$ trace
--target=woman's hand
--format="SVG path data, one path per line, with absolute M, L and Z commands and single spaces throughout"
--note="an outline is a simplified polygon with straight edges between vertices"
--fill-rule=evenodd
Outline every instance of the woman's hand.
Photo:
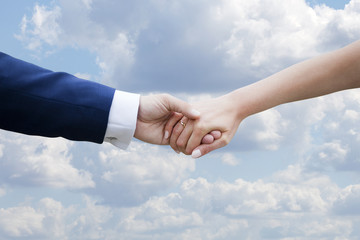
M 199 118 L 199 112 L 197 111 L 189 104 L 168 94 L 158 94 L 160 95 L 141 96 L 140 100 L 137 123 L 134 137 L 145 142 L 154 144 L 167 145 L 170 143 L 170 135 L 173 131 L 174 126 L 184 117 L 194 119 Z M 215 131 L 210 134 L 205 135 L 202 142 L 208 144 L 213 142 L 221 136 L 220 131 Z
M 235 134 L 242 119 L 237 110 L 239 105 L 232 98 L 232 94 L 228 94 L 221 97 L 200 102 L 193 105 L 201 114 L 200 118 L 193 120 L 184 117 L 174 126 L 170 139 L 170 145 L 174 150 L 188 155 L 192 154 L 192 156 L 196 158 L 204 155 L 218 148 L 220 148 L 228 144 Z M 221 132 L 221 136 L 213 136 L 215 140 L 211 143 L 204 143 L 203 138 L 209 133 L 214 134 L 213 130 L 217 130 Z

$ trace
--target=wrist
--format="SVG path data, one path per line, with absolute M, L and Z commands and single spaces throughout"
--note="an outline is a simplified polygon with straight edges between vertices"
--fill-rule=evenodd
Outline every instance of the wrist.
M 239 117 L 243 119 L 247 117 L 261 112 L 274 107 L 281 104 L 283 100 L 277 93 L 280 92 L 280 87 L 270 85 L 271 81 L 270 77 L 269 79 L 265 79 L 244 87 L 238 89 L 228 94 L 233 105 L 237 107 L 236 111 Z
M 247 89 L 243 88 L 240 88 L 236 90 L 225 95 L 229 104 L 232 108 L 232 110 L 235 114 L 237 119 L 241 119 L 242 120 L 246 118 L 251 115 L 255 114 L 256 112 L 254 106 L 253 96 L 251 96 L 255 94 L 251 94 Z

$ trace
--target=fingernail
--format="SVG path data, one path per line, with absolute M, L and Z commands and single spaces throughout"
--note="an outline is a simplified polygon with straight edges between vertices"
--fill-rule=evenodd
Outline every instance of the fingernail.
M 165 136 L 164 134 L 165 139 L 168 139 L 169 137 L 169 132 L 167 131 L 165 131 Z
M 201 156 L 201 152 L 198 148 L 196 151 L 195 149 L 192 153 L 192 157 L 195 158 L 199 158 Z
M 178 154 L 180 154 L 180 151 L 176 150 L 174 151 Z
M 200 112 L 194 109 L 192 111 L 191 109 L 191 114 L 194 116 L 200 116 Z

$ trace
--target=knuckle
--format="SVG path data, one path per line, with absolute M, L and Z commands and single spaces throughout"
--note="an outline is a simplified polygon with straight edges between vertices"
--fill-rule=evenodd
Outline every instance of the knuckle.
M 176 139 L 172 137 L 170 139 L 170 145 L 172 148 L 176 148 Z
M 163 103 L 167 105 L 169 104 L 170 100 L 170 95 L 166 93 L 162 93 L 155 96 Z
M 200 136 L 204 134 L 202 133 L 206 133 L 206 129 L 204 125 L 200 123 L 198 123 L 195 125 L 194 134 L 198 136 Z
M 184 152 L 184 154 L 189 155 L 191 155 L 194 149 L 195 148 L 193 148 L 189 146 L 187 146 Z
M 176 142 L 176 145 L 181 148 L 184 148 L 186 143 L 186 142 L 180 139 L 179 138 Z
M 230 143 L 230 139 L 226 138 L 224 138 L 220 140 L 221 145 L 224 146 L 228 145 Z
M 170 143 L 171 148 L 175 151 L 178 150 L 171 144 Z
M 161 95 L 160 93 L 160 97 L 164 102 L 168 103 L 172 102 L 171 101 L 172 96 L 171 95 L 166 93 L 162 93 Z
M 173 130 L 173 133 L 171 133 L 175 136 L 179 136 L 181 134 L 182 130 L 182 129 L 176 126 Z
M 200 131 L 204 131 L 205 129 L 206 128 L 204 123 L 200 121 L 198 121 L 196 125 L 197 129 Z
M 184 152 L 185 155 L 191 155 L 192 153 L 192 151 L 186 150 Z
M 202 140 L 202 143 L 209 144 L 213 142 L 214 141 L 214 137 L 211 135 L 208 134 L 204 136 Z
M 164 99 L 169 99 L 170 97 L 170 95 L 166 93 L 161 93 L 159 96 Z

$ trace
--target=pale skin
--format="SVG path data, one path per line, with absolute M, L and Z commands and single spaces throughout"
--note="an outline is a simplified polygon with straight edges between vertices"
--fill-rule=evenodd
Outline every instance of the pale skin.
M 153 144 L 162 145 L 168 145 L 170 142 L 170 136 L 171 130 L 166 132 L 165 126 L 174 126 L 181 118 L 185 116 L 190 119 L 199 119 L 200 113 L 189 104 L 168 94 L 156 94 L 158 95 L 142 96 L 141 95 L 140 100 L 136 126 L 134 137 L 142 141 Z M 212 143 L 215 139 L 219 138 L 220 132 L 215 131 L 210 134 L 208 134 L 202 139 L 202 143 Z
M 192 120 L 185 117 L 181 120 L 187 124 L 185 128 L 178 123 L 174 126 L 170 124 L 166 126 L 167 131 L 172 131 L 170 139 L 170 145 L 175 151 L 179 151 L 197 158 L 228 144 L 235 134 L 241 122 L 247 117 L 282 104 L 316 97 L 348 89 L 360 88 L 360 41 L 357 41 L 343 48 L 302 62 L 294 65 L 253 84 L 238 89 L 220 97 L 194 104 L 192 105 L 202 114 L 199 118 Z M 215 129 L 221 131 L 221 136 L 210 144 L 205 144 L 201 142 L 204 136 Z

